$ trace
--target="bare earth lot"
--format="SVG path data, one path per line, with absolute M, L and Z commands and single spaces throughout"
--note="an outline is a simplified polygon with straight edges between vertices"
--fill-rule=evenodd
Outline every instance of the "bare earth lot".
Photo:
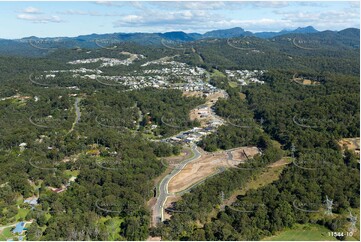
M 219 98 L 225 98 L 224 93 L 220 92 L 214 92 L 216 93 L 209 94 L 206 98 L 206 103 L 204 104 L 205 108 L 199 109 L 198 108 L 191 110 L 190 115 L 190 120 L 194 120 L 196 119 L 201 122 L 201 127 L 205 127 L 207 123 L 213 119 L 214 119 L 210 108 L 216 103 Z M 202 92 L 184 92 L 183 95 L 188 96 L 202 96 Z
M 247 154 L 248 157 L 252 157 L 259 152 L 257 147 L 241 147 L 227 151 L 210 153 L 202 152 L 202 157 L 188 164 L 171 180 L 170 180 L 168 188 L 170 193 L 174 193 L 182 191 L 186 189 L 205 178 L 214 174 L 218 172 L 217 168 L 224 167 L 230 167 L 235 166 L 242 162 L 245 162 L 247 158 L 244 154 L 243 151 Z M 229 161 L 228 158 L 229 157 L 227 152 L 231 152 L 233 156 L 232 161 Z

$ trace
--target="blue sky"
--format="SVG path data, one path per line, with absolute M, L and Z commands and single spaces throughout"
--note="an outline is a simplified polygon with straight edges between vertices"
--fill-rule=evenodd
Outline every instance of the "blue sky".
M 67 36 L 75 36 L 94 33 L 134 32 L 155 32 L 178 31 L 203 33 L 210 30 L 240 27 L 253 32 L 268 31 L 279 31 L 283 29 L 292 29 L 311 25 L 320 30 L 339 30 L 350 27 L 360 27 L 360 6 L 357 1 L 349 2 L 344 1 L 338 2 L 306 2 L 282 1 L 278 2 L 272 1 L 256 2 L 212 1 L 208 2 L 202 1 L 195 2 L 191 1 L 175 2 L 138 1 L 128 2 L 121 1 L 113 2 L 104 1 L 92 2 L 38 2 L 28 1 L 26 2 L 0 2 L 0 18 L 3 25 L 0 32 L 0 38 L 18 38 L 30 36 L 46 37 Z

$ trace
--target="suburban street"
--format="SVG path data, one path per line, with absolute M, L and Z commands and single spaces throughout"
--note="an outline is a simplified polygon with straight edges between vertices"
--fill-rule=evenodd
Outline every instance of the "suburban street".
M 188 163 L 193 161 L 201 157 L 201 153 L 197 150 L 197 146 L 196 145 L 192 143 L 191 145 L 191 149 L 194 155 L 190 158 L 185 160 L 177 166 L 165 177 L 163 179 L 160 183 L 159 186 L 158 194 L 156 203 L 153 208 L 153 223 L 156 224 L 159 222 L 164 220 L 164 205 L 167 199 L 170 194 L 168 192 L 168 187 L 169 181 L 183 169 Z

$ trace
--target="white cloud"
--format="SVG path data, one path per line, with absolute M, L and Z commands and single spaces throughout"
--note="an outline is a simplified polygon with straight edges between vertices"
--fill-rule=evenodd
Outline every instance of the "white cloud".
M 115 22 L 113 26 L 118 28 L 131 29 L 135 28 L 151 32 L 159 31 L 180 30 L 184 31 L 189 30 L 192 32 L 203 32 L 216 29 L 224 29 L 236 27 L 241 27 L 246 30 L 254 32 L 267 31 L 279 31 L 282 29 L 294 29 L 298 27 L 305 27 L 311 25 L 320 30 L 327 30 L 325 29 L 337 30 L 350 27 L 359 27 L 359 14 L 357 10 L 348 9 L 317 11 L 273 11 L 277 15 L 258 18 L 238 19 L 223 15 L 223 13 L 218 11 L 198 10 L 161 11 L 149 10 L 138 13 L 130 14 L 123 16 Z
M 255 7 L 266 8 L 281 8 L 289 6 L 289 3 L 285 1 L 259 1 L 255 2 L 251 2 L 249 3 Z
M 355 8 L 360 8 L 360 2 L 358 1 L 350 1 L 348 2 L 350 6 L 350 7 Z
M 46 16 L 48 15 L 46 15 L 38 9 L 30 6 L 22 10 L 20 14 L 17 15 L 17 18 L 23 20 L 29 21 L 33 23 L 59 23 L 64 21 L 59 17 L 55 15 Z
M 197 10 L 199 11 L 186 10 L 184 11 L 175 11 L 167 12 L 167 14 L 160 14 L 155 11 L 151 11 L 143 12 L 140 14 L 132 14 L 123 16 L 118 20 L 114 23 L 114 27 L 131 27 L 138 26 L 136 27 L 153 26 L 159 28 L 159 27 L 184 26 L 196 26 L 201 24 L 204 25 L 211 21 L 210 17 L 215 15 L 210 15 L 205 11 Z
M 289 6 L 289 3 L 285 1 L 225 1 L 170 1 L 164 2 L 152 2 L 152 6 L 156 6 L 164 8 L 182 10 L 188 9 L 193 10 L 217 10 L 224 9 L 233 10 L 240 9 L 248 7 L 257 8 L 283 8 Z
M 41 14 L 41 11 L 38 9 L 30 6 L 30 7 L 25 8 L 22 12 L 24 13 L 31 14 Z
M 120 2 L 104 1 L 96 1 L 92 3 L 94 3 L 100 5 L 111 7 L 119 7 L 123 5 L 124 4 Z
M 235 27 L 241 27 L 251 31 L 278 30 L 279 26 L 292 27 L 291 22 L 284 20 L 277 20 L 268 18 L 244 20 L 228 19 L 223 16 L 212 14 L 206 11 L 197 11 L 188 10 L 182 11 L 167 12 L 167 14 L 153 14 L 145 13 L 136 15 L 134 14 L 124 16 L 114 23 L 114 27 L 130 28 L 138 27 L 144 29 L 149 28 L 150 32 L 154 32 L 155 29 L 163 31 L 176 30 L 181 30 L 186 31 L 186 30 L 203 32 L 216 29 L 223 29 Z
M 19 19 L 29 21 L 35 23 L 59 23 L 64 21 L 59 18 L 59 17 L 54 15 L 52 16 L 42 16 L 30 14 L 18 14 L 17 17 Z
M 117 13 L 102 13 L 95 11 L 85 11 L 73 10 L 71 9 L 69 10 L 56 12 L 59 14 L 64 15 L 80 15 L 97 16 L 121 16 L 121 14 Z
M 329 29 L 333 30 L 342 28 L 353 27 L 359 27 L 359 20 L 360 16 L 357 9 L 341 9 L 336 11 L 337 10 L 318 12 L 287 12 L 279 13 L 282 15 L 282 19 L 291 23 L 295 26 L 299 26 L 312 25 L 317 28 L 323 30 Z
M 223 8 L 225 8 L 231 3 L 230 1 L 227 5 L 223 2 L 219 2 L 213 1 L 210 2 L 202 1 L 193 2 L 187 1 L 180 2 L 178 1 L 170 2 L 156 2 L 152 3 L 153 6 L 157 6 L 163 8 L 168 8 L 180 10 L 215 10 Z

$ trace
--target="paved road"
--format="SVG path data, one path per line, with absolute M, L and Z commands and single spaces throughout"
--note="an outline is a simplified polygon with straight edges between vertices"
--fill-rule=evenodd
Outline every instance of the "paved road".
M 197 150 L 197 146 L 196 145 L 192 143 L 191 146 L 192 151 L 194 155 L 190 158 L 185 160 L 174 168 L 168 175 L 163 178 L 159 185 L 158 195 L 156 203 L 153 208 L 153 224 L 156 224 L 161 221 L 164 221 L 164 205 L 168 196 L 173 195 L 169 193 L 168 192 L 168 187 L 169 181 L 183 169 L 188 163 L 197 159 L 201 157 L 201 153 Z

